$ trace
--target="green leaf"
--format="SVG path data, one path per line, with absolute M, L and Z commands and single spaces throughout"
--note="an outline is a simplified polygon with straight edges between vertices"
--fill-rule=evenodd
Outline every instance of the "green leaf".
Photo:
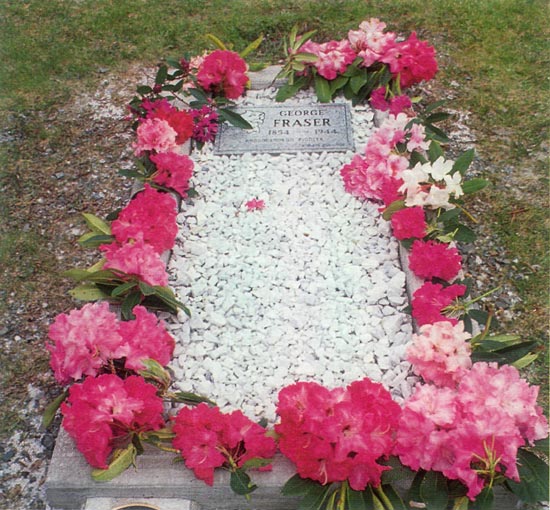
M 142 86 L 138 86 L 136 90 L 141 95 L 145 95 L 149 94 L 153 92 L 153 90 L 150 86 L 144 85 L 140 85 Z
M 320 510 L 322 507 L 325 500 L 329 494 L 332 489 L 332 485 L 322 486 L 321 484 L 317 484 L 317 486 L 311 486 L 309 491 L 305 495 L 299 503 L 297 510 Z
M 474 506 L 475 510 L 492 510 L 494 498 L 493 489 L 489 487 L 485 487 L 482 491 L 475 499 Z
M 382 216 L 384 220 L 389 221 L 394 213 L 400 210 L 405 208 L 405 201 L 403 200 L 397 200 L 393 202 L 384 210 Z
M 192 88 L 187 91 L 192 95 L 192 96 L 203 104 L 207 103 L 208 99 L 207 96 L 203 90 L 194 88 Z
M 534 353 L 530 353 L 528 354 L 510 364 L 519 370 L 520 370 L 524 368 L 532 363 L 538 358 L 538 354 Z
M 425 129 L 426 133 L 430 139 L 443 143 L 449 143 L 450 141 L 448 137 L 445 132 L 435 126 L 431 124 L 426 124 Z
M 425 118 L 425 122 L 430 124 L 440 122 L 447 119 L 451 116 L 449 113 L 443 112 L 438 112 L 432 114 Z
M 268 466 L 273 463 L 273 459 L 271 459 L 255 457 L 248 460 L 240 467 L 244 470 L 253 469 L 257 469 L 263 467 Z
M 436 141 L 432 141 L 430 144 L 428 151 L 428 155 L 430 163 L 434 163 L 439 158 L 444 156 L 444 153 L 442 149 L 440 144 Z
M 84 284 L 74 288 L 69 291 L 69 294 L 75 299 L 83 301 L 95 301 L 105 299 L 109 299 L 110 295 L 100 289 L 94 284 Z
M 244 129 L 253 129 L 249 122 L 245 120 L 242 116 L 231 110 L 227 108 L 219 108 L 217 111 L 221 119 L 228 122 L 233 125 L 239 128 Z
M 174 293 L 170 288 L 166 287 L 159 286 L 155 286 L 155 295 L 162 301 L 171 309 L 176 312 L 178 308 L 182 309 L 188 316 L 191 316 L 189 309 L 182 303 L 176 299 Z
M 454 499 L 453 504 L 452 510 L 468 510 L 470 501 L 468 497 L 466 496 L 461 496 Z
M 395 482 L 399 482 L 403 480 L 412 480 L 415 472 L 407 466 L 405 466 L 400 462 L 399 458 L 395 456 L 391 456 L 388 460 L 383 463 L 386 465 L 391 466 L 392 469 L 384 471 L 382 474 L 382 482 L 384 485 L 391 484 Z
M 314 86 L 317 97 L 321 103 L 326 103 L 330 102 L 332 97 L 331 94 L 331 90 L 330 86 L 329 81 L 318 74 L 316 74 L 314 80 Z
M 442 473 L 433 471 L 428 471 L 426 474 L 420 484 L 420 496 L 422 500 L 426 505 L 426 510 L 440 510 L 446 508 L 448 500 L 448 497 L 446 480 Z
M 165 59 L 167 64 L 172 67 L 175 68 L 179 68 L 180 66 L 180 58 L 170 56 Z
M 412 168 L 413 167 L 418 163 L 423 164 L 427 163 L 428 161 L 420 152 L 414 151 L 411 153 L 409 166 Z
M 227 46 L 217 37 L 215 35 L 208 33 L 207 35 L 206 33 L 206 38 L 212 42 L 216 47 L 222 50 L 228 50 Z
M 305 63 L 313 63 L 317 62 L 319 58 L 317 55 L 311 53 L 303 52 L 305 53 L 300 53 L 295 55 L 294 57 L 294 61 L 296 62 Z
M 307 85 L 307 78 L 303 76 L 295 80 L 293 84 L 288 83 L 280 87 L 278 90 L 275 98 L 277 102 L 283 102 L 292 97 L 301 89 Z
M 455 231 L 453 238 L 455 241 L 465 243 L 471 243 L 475 241 L 477 237 L 476 233 L 470 228 L 464 225 L 460 224 L 456 226 Z
M 509 480 L 506 483 L 509 489 L 521 500 L 527 503 L 536 503 L 540 501 L 547 501 L 549 493 L 549 467 L 547 463 L 535 454 L 521 447 L 518 451 L 518 469 L 520 477 L 520 483 Z
M 426 106 L 424 110 L 425 113 L 427 114 L 431 112 L 437 108 L 447 103 L 447 100 L 440 100 Z
M 124 294 L 128 291 L 133 288 L 137 285 L 135 281 L 130 281 L 122 284 L 114 288 L 111 292 L 111 296 L 114 297 L 118 297 Z
M 251 53 L 255 51 L 261 44 L 265 36 L 261 35 L 251 43 L 241 52 L 240 51 L 240 55 L 243 59 Z
M 81 236 L 77 241 L 82 247 L 87 248 L 96 248 L 103 244 L 110 244 L 114 239 L 112 235 L 97 234 L 93 232 L 89 232 Z
M 67 397 L 69 393 L 68 389 L 66 389 L 51 402 L 46 408 L 43 415 L 41 424 L 43 428 L 48 428 L 52 423 L 56 413 L 61 404 Z
M 161 64 L 157 72 L 155 79 L 155 84 L 157 85 L 161 85 L 166 81 L 168 73 L 168 70 L 166 65 Z
M 392 486 L 387 484 L 381 486 L 386 497 L 391 503 L 393 510 L 409 510 L 405 504 L 402 499 Z
M 102 234 L 111 235 L 111 229 L 109 225 L 105 222 L 96 216 L 92 214 L 86 213 L 82 214 L 86 223 L 91 230 Z
M 198 395 L 193 393 L 180 391 L 175 393 L 171 395 L 171 400 L 189 405 L 196 405 L 203 402 L 207 403 L 210 405 L 214 406 L 217 404 L 205 396 Z
M 141 303 L 142 298 L 142 294 L 137 289 L 135 291 L 128 293 L 123 300 L 121 304 L 121 315 L 124 320 L 131 320 L 135 319 L 132 309 L 137 305 Z
M 148 296 L 153 295 L 157 292 L 154 286 L 149 285 L 146 283 L 140 280 L 138 285 L 140 290 L 144 296 Z
M 550 437 L 546 437 L 546 438 L 535 441 L 534 446 L 533 448 L 542 453 L 547 457 L 549 457 L 550 455 Z
M 479 178 L 474 178 L 463 182 L 462 187 L 464 194 L 469 194 L 474 193 L 483 189 L 490 183 L 487 180 Z
M 348 83 L 349 79 L 343 76 L 339 76 L 329 82 L 330 86 L 331 96 L 334 96 L 335 93 L 342 88 Z
M 454 164 L 452 169 L 452 173 L 459 172 L 463 176 L 464 176 L 469 167 L 473 160 L 475 153 L 475 149 L 470 149 L 465 152 L 458 157 Z
M 300 496 L 304 495 L 310 491 L 311 486 L 320 486 L 319 483 L 310 479 L 300 477 L 297 473 L 289 479 L 287 481 L 281 489 L 281 494 L 289 496 Z
M 169 373 L 158 361 L 149 358 L 149 359 L 140 360 L 145 367 L 146 368 L 138 371 L 139 375 L 140 375 L 146 379 L 151 379 L 160 381 L 165 387 L 169 386 L 171 382 L 171 378 Z
M 124 449 L 119 449 L 115 450 L 112 461 L 107 469 L 93 469 L 91 475 L 94 481 L 99 482 L 106 482 L 112 480 L 119 475 L 135 462 L 135 458 L 137 453 L 136 447 L 131 443 Z
M 348 487 L 347 494 L 348 510 L 370 510 L 373 506 L 372 495 L 367 491 L 356 491 Z
M 62 272 L 62 275 L 75 281 L 78 282 L 85 280 L 90 276 L 90 272 L 87 270 L 83 269 L 73 268 L 74 269 L 67 270 Z
M 257 489 L 257 485 L 253 484 L 249 476 L 246 472 L 239 468 L 231 472 L 230 481 L 230 486 L 233 491 L 234 492 L 239 495 L 246 495 L 252 492 Z
M 367 78 L 366 74 L 362 74 L 360 75 L 352 76 L 349 82 L 352 90 L 354 94 L 358 94 L 362 87 L 366 84 Z

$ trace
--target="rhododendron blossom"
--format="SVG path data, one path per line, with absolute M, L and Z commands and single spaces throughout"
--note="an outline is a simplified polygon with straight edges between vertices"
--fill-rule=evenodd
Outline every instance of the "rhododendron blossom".
M 87 377 L 82 384 L 75 384 L 70 387 L 68 400 L 60 405 L 63 416 L 62 425 L 76 443 L 78 449 L 93 467 L 104 469 L 108 468 L 108 458 L 113 448 L 126 446 L 131 440 L 132 434 L 159 429 L 165 424 L 162 416 L 163 408 L 162 398 L 158 397 L 156 388 L 139 376 L 131 376 L 124 380 L 113 374 L 106 374 L 96 377 Z
M 111 269 L 142 280 L 146 283 L 152 286 L 158 285 L 163 286 L 168 286 L 168 276 L 165 269 L 165 265 L 160 256 L 151 245 L 147 244 L 141 239 L 133 243 L 104 245 L 99 247 L 105 254 L 106 262 L 103 267 L 106 269 Z
M 412 107 L 412 103 L 410 99 L 407 95 L 400 95 L 391 97 L 386 100 L 386 91 L 385 87 L 380 87 L 372 92 L 369 100 L 372 107 L 381 111 L 389 111 L 390 114 L 397 115 Z
M 396 34 L 392 32 L 385 32 L 386 24 L 375 18 L 371 18 L 370 20 L 362 22 L 359 26 L 359 31 L 348 31 L 348 38 L 353 49 L 363 60 L 361 64 L 364 67 L 368 67 L 381 60 L 387 51 L 394 46 Z
M 470 356 L 471 348 L 467 340 L 471 338 L 470 334 L 464 331 L 464 323 L 460 320 L 455 326 L 446 320 L 421 326 L 418 334 L 413 334 L 412 343 L 407 350 L 407 360 L 412 364 L 415 374 L 419 375 L 427 382 L 431 382 L 439 386 L 445 386 L 454 387 L 463 375 L 472 365 Z
M 196 477 L 202 480 L 209 485 L 213 485 L 214 469 L 221 467 L 242 467 L 244 463 L 253 458 L 270 459 L 275 454 L 276 446 L 273 438 L 266 436 L 266 430 L 246 417 L 241 411 L 235 411 L 229 414 L 222 414 L 218 407 L 210 407 L 204 402 L 193 408 L 184 407 L 179 412 L 175 419 L 173 430 L 175 434 L 172 445 L 179 450 L 185 461 L 186 466 L 194 471 Z
M 186 193 L 189 188 L 189 181 L 193 174 L 194 162 L 186 155 L 179 154 L 172 152 L 155 154 L 150 156 L 150 160 L 155 164 L 157 170 L 153 176 L 153 182 L 161 186 L 174 190 L 182 197 L 186 197 Z
M 248 211 L 261 210 L 265 209 L 265 204 L 264 200 L 260 200 L 255 198 L 246 202 L 245 205 Z
M 117 219 L 112 222 L 111 229 L 116 240 L 121 244 L 134 240 L 140 239 L 152 247 L 160 254 L 173 247 L 177 233 L 177 225 L 176 221 L 177 207 L 175 199 L 167 193 L 160 192 L 145 183 L 145 189 L 137 194 L 120 213 Z
M 199 110 L 191 110 L 191 114 L 194 120 L 193 138 L 199 142 L 204 143 L 213 141 L 218 131 L 218 114 L 209 106 L 205 105 Z
M 419 207 L 406 208 L 394 212 L 391 218 L 391 223 L 394 237 L 400 240 L 412 238 L 423 238 L 426 234 L 427 225 L 423 208 Z
M 176 141 L 178 134 L 170 125 L 167 121 L 157 118 L 150 118 L 144 120 L 138 127 L 136 132 L 137 136 L 137 142 L 133 144 L 134 150 L 134 154 L 139 157 L 144 153 L 148 151 L 165 152 L 176 150 L 178 145 Z
M 165 97 L 156 101 L 145 100 L 141 105 L 147 112 L 146 119 L 158 119 L 166 121 L 176 134 L 176 143 L 180 145 L 186 142 L 191 136 L 193 132 L 193 119 L 190 113 L 183 110 L 179 110 L 170 104 Z
M 383 472 L 390 467 L 379 464 L 379 460 L 387 456 L 392 449 L 400 408 L 392 399 L 389 393 L 382 385 L 365 379 L 351 383 L 348 387 L 329 390 L 314 382 L 301 382 L 288 386 L 280 391 L 277 412 L 281 422 L 274 427 L 279 436 L 279 447 L 281 452 L 296 464 L 298 474 L 304 478 L 310 478 L 324 484 L 347 479 L 354 490 L 364 490 L 368 483 L 378 487 Z
M 421 278 L 426 279 L 438 278 L 447 281 L 453 280 L 458 274 L 462 267 L 461 263 L 462 259 L 457 248 L 448 244 L 430 240 L 426 241 L 416 240 L 412 245 L 409 256 L 409 267 L 415 274 Z
M 355 59 L 356 55 L 350 45 L 349 41 L 345 40 L 339 41 L 330 41 L 326 43 L 319 44 L 309 40 L 300 48 L 300 53 L 310 53 L 315 55 L 319 58 L 313 64 L 320 76 L 328 80 L 333 80 L 340 74 L 344 73 L 347 68 Z
M 222 94 L 229 99 L 236 99 L 242 95 L 244 91 L 249 79 L 246 74 L 248 67 L 245 61 L 235 52 L 224 50 L 215 50 L 204 58 L 197 74 L 197 81 L 201 87 L 216 94 Z
M 475 363 L 470 370 L 465 370 L 454 388 L 439 388 L 429 385 L 419 386 L 405 404 L 397 433 L 397 442 L 394 452 L 399 456 L 402 463 L 416 470 L 420 469 L 440 471 L 448 478 L 459 480 L 468 487 L 468 497 L 473 500 L 497 474 L 518 481 L 517 460 L 518 449 L 526 444 L 548 436 L 548 423 L 536 401 L 538 388 L 529 386 L 527 382 L 521 379 L 517 370 L 510 366 L 498 367 L 496 363 Z
M 441 321 L 450 321 L 453 325 L 458 322 L 456 318 L 445 315 L 447 307 L 452 304 L 454 300 L 463 295 L 466 291 L 466 285 L 455 284 L 445 287 L 440 284 L 435 284 L 431 282 L 425 282 L 420 288 L 415 291 L 411 302 L 412 312 L 412 317 L 416 320 L 418 325 L 431 324 Z
M 61 384 L 65 384 L 73 380 L 79 380 L 84 375 L 96 375 L 108 360 L 118 358 L 124 355 L 124 349 L 122 345 L 122 338 L 117 330 L 118 321 L 116 315 L 108 309 L 110 305 L 106 302 L 85 304 L 80 310 L 73 310 L 68 314 L 59 314 L 49 328 L 48 337 L 54 343 L 47 343 L 46 347 L 51 354 L 50 365 L 54 372 L 57 381 Z

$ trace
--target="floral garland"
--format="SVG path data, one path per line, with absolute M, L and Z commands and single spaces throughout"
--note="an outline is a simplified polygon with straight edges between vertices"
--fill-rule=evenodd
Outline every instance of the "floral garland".
M 150 309 L 187 310 L 167 286 L 168 278 L 161 254 L 173 247 L 176 234 L 177 201 L 167 191 L 185 198 L 195 192 L 190 186 L 194 163 L 181 148 L 191 138 L 197 145 L 212 141 L 222 120 L 247 128 L 247 123 L 230 109 L 231 100 L 242 96 L 248 83 L 247 66 L 242 57 L 219 43 L 220 49 L 192 59 L 174 60 L 160 66 L 153 87 L 141 86 L 129 107 L 136 131 L 136 170 L 123 172 L 144 182 L 144 188 L 109 223 L 89 214 L 83 215 L 91 231 L 80 238 L 82 246 L 100 248 L 105 258 L 88 270 L 70 270 L 66 274 L 80 283 L 71 293 L 78 299 L 96 302 L 57 316 L 49 330 L 50 363 L 59 384 L 70 385 L 48 409 L 44 421 L 49 424 L 59 406 L 63 415 L 63 426 L 93 468 L 92 477 L 100 482 L 112 479 L 130 466 L 146 442 L 179 454 L 199 479 L 212 486 L 216 467 L 230 470 L 232 490 L 247 497 L 256 488 L 246 471 L 253 468 L 268 469 L 277 449 L 295 464 L 297 473 L 282 489 L 284 494 L 302 496 L 301 508 L 329 509 L 408 508 L 390 483 L 405 471 L 415 476 L 408 495 L 411 506 L 466 509 L 474 499 L 479 508 L 492 508 L 492 489 L 498 482 L 530 503 L 546 497 L 547 464 L 529 448 L 548 435 L 548 424 L 536 402 L 538 390 L 519 377 L 518 369 L 534 359 L 529 344 L 509 335 L 490 335 L 491 316 L 471 307 L 475 299 L 459 303 L 469 292 L 467 282 L 458 281 L 463 262 L 454 243 L 472 241 L 473 232 L 459 222 L 462 196 L 485 187 L 485 181 L 462 179 L 474 156 L 469 150 L 453 162 L 445 159 L 441 146 L 446 136 L 433 124 L 446 117 L 430 106 L 420 116 L 414 113 L 411 99 L 400 91 L 434 76 L 438 69 L 433 48 L 413 35 L 402 42 L 378 20 L 370 19 L 348 34 L 347 39 L 319 44 L 293 30 L 287 43 L 287 61 L 280 75 L 288 79 L 278 92 L 279 101 L 312 84 L 322 102 L 341 92 L 356 103 L 368 99 L 373 107 L 389 113 L 365 146 L 340 172 L 346 190 L 362 200 L 377 200 L 396 237 L 409 251 L 409 268 L 425 283 L 412 295 L 411 312 L 418 326 L 406 357 L 423 381 L 400 407 L 382 385 L 366 378 L 332 391 L 314 382 L 298 382 L 280 390 L 277 408 L 279 421 L 271 431 L 237 411 L 226 415 L 205 397 L 170 390 L 171 380 L 167 367 L 176 343 Z M 165 418 L 164 401 L 185 403 L 175 417 Z M 472 319 L 485 326 L 481 334 L 472 337 Z M 263 201 L 252 200 L 246 204 L 249 210 L 264 208 Z M 122 320 L 111 310 L 109 303 L 119 303 Z M 173 105 L 178 99 L 186 102 L 184 110 Z M 244 53 L 259 45 L 258 39 Z

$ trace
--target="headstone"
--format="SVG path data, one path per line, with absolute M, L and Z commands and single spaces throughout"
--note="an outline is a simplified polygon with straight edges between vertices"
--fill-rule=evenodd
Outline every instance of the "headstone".
M 252 130 L 244 130 L 226 123 L 222 124 L 215 143 L 214 154 L 242 154 L 247 152 L 264 153 L 331 152 L 353 150 L 354 146 L 351 122 L 351 112 L 348 104 L 304 104 L 294 105 L 285 103 L 284 105 L 243 106 L 234 110 L 252 125 Z

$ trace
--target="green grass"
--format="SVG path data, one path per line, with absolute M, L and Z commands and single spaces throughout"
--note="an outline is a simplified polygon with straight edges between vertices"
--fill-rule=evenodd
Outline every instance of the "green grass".
M 521 297 L 521 320 L 508 326 L 547 344 L 549 260 L 548 227 L 548 160 L 540 158 L 542 143 L 548 141 L 549 104 L 548 89 L 549 52 L 548 3 L 544 0 L 271 0 L 266 1 L 224 0 L 50 0 L 4 1 L 0 9 L 0 57 L 3 63 L 0 73 L 0 106 L 6 115 L 3 125 L 39 144 L 41 140 L 61 145 L 65 134 L 33 112 L 50 112 L 62 106 L 68 98 L 84 90 L 92 90 L 104 77 L 102 70 L 123 71 L 134 63 L 149 67 L 165 56 L 201 52 L 207 45 L 205 33 L 213 33 L 239 51 L 260 34 L 266 37 L 255 59 L 273 63 L 282 57 L 282 38 L 296 22 L 303 30 L 318 29 L 317 40 L 342 37 L 364 19 L 373 15 L 385 21 L 390 29 L 404 34 L 416 29 L 420 37 L 431 41 L 437 48 L 441 69 L 437 79 L 446 87 L 452 84 L 457 100 L 450 106 L 472 111 L 471 126 L 478 136 L 477 149 L 482 158 L 498 170 L 486 175 L 494 185 L 484 198 L 489 201 L 483 219 L 501 239 L 506 255 L 527 278 L 514 282 Z M 9 229 L 1 244 L 4 261 L 17 253 L 33 267 L 33 254 L 26 248 L 37 240 Z M 9 183 L 18 178 L 20 186 L 31 188 L 41 184 L 17 173 L 18 165 L 31 155 L 12 154 L 2 159 L 2 175 Z M 541 363 L 531 372 L 534 379 L 547 386 L 547 363 Z M 17 206 L 12 196 L 0 198 L 4 209 Z M 508 184 L 521 191 L 514 194 Z

